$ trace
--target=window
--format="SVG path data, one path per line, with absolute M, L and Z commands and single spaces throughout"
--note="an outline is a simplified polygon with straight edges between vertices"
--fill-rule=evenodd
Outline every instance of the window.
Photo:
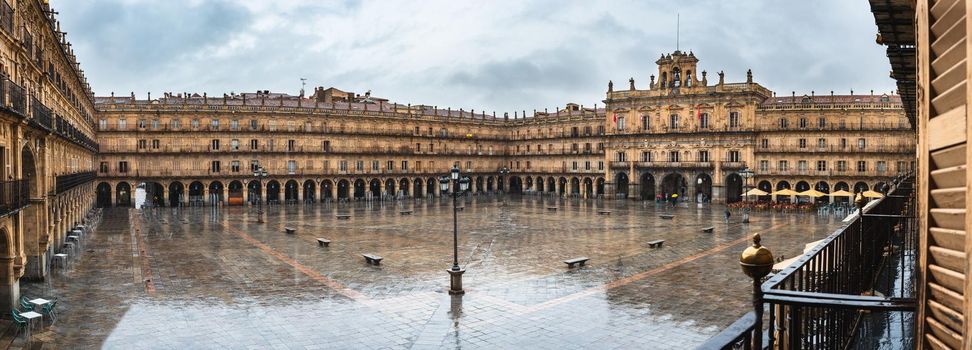
M 257 128 L 257 120 L 253 119 L 251 119 L 250 122 L 250 129 L 252 130 L 256 130 Z
M 678 115 L 674 114 L 670 115 L 670 121 L 669 128 L 673 130 L 674 130 L 678 129 L 679 125 L 678 126 L 679 120 Z
M 598 164 L 598 170 L 604 170 L 604 163 L 603 161 L 599 161 Z
M 820 117 L 818 120 L 818 128 L 825 128 L 826 126 L 826 120 L 824 117 Z
M 625 127 L 625 121 L 624 117 L 617 117 L 616 115 L 617 123 L 617 130 L 619 131 L 623 131 Z
M 219 150 L 220 144 L 220 140 L 218 139 L 215 139 L 211 140 L 211 150 L 215 151 Z
M 579 128 L 577 127 L 572 127 L 571 130 L 571 137 L 578 137 L 579 135 Z
M 159 120 L 157 119 L 153 119 L 151 122 L 151 127 L 153 130 L 157 130 L 159 127 Z
M 641 155 L 641 161 L 644 162 L 651 162 L 652 160 L 652 156 L 651 152 L 645 151 L 643 151 Z
M 235 119 L 233 120 L 231 120 L 231 130 L 235 130 L 234 131 L 239 129 L 239 121 Z
M 102 173 L 106 173 L 109 171 L 109 167 L 108 162 L 100 162 L 99 168 L 99 172 Z
M 296 172 L 296 168 L 297 164 L 295 160 L 288 160 L 287 163 L 287 168 L 288 174 L 295 174 Z
M 669 151 L 668 157 L 668 161 L 671 162 L 680 162 L 680 153 L 677 151 Z
M 137 126 L 139 129 L 143 129 L 146 128 L 146 123 L 145 119 L 138 119 Z
M 808 120 L 805 118 L 800 118 L 799 123 L 799 127 L 803 129 L 807 128 L 808 124 Z
M 155 150 L 159 149 L 160 145 L 160 141 L 157 139 L 153 139 L 152 142 L 152 149 L 156 149 Z
M 253 150 L 257 150 L 258 148 L 258 140 L 256 139 L 251 139 L 250 142 L 250 149 Z
M 364 167 L 364 162 L 360 160 L 357 160 L 355 164 L 355 169 L 358 171 L 363 171 Z
M 269 131 L 276 131 L 276 121 L 271 119 L 268 123 L 268 127 Z
M 573 161 L 572 164 L 572 170 L 576 170 L 578 169 L 578 165 L 577 161 Z
M 324 160 L 322 163 L 322 168 L 325 172 L 329 171 L 330 167 L 330 163 L 329 160 Z
M 211 122 L 211 129 L 213 130 L 217 130 L 219 129 L 220 121 L 219 119 L 212 119 Z
M 768 164 L 768 160 L 760 160 L 759 163 L 759 168 L 760 172 L 764 172 L 762 173 L 768 172 L 769 169 Z
M 598 125 L 597 131 L 598 129 L 598 135 L 604 135 L 605 131 L 605 129 L 603 125 L 599 126 Z
M 390 160 L 389 159 L 386 163 L 386 170 L 390 171 L 394 170 L 394 161 Z
M 127 119 L 120 119 L 118 122 L 118 129 L 121 130 L 126 130 L 127 128 Z
M 191 122 L 191 126 L 193 129 L 197 129 L 200 125 L 200 123 L 199 119 L 192 119 Z
M 702 129 L 707 129 L 709 126 L 709 117 L 708 113 L 702 113 L 699 118 L 699 122 L 701 130 Z
M 289 120 L 287 123 L 287 131 L 295 131 L 295 125 L 293 120 Z
M 106 130 L 107 128 L 107 120 L 105 119 L 100 119 L 99 122 L 99 130 Z
M 867 165 L 866 161 L 858 161 L 857 164 L 857 171 L 860 172 L 865 172 L 867 169 Z
M 885 173 L 887 170 L 887 165 L 886 161 L 877 161 L 876 166 L 876 171 L 879 173 Z
M 329 152 L 331 148 L 330 141 L 328 140 L 322 140 L 322 151 L 325 152 Z
M 623 152 L 617 152 L 616 155 L 616 161 L 621 162 L 625 162 L 626 160 L 626 154 Z
M 147 143 L 146 140 L 142 139 L 141 139 L 137 141 L 137 148 L 141 150 L 146 148 Z
M 401 170 L 406 171 L 408 170 L 408 162 L 407 160 L 403 160 L 402 162 L 401 160 Z
M 847 147 L 847 139 L 845 138 L 841 138 L 840 141 L 840 146 L 842 149 Z
M 779 128 L 784 129 L 788 128 L 788 120 L 784 118 L 780 118 L 782 119 L 779 119 Z
M 802 149 L 806 148 L 806 139 L 804 138 L 800 138 L 799 141 L 799 148 Z
M 698 153 L 698 161 L 701 162 L 709 162 L 709 154 L 707 150 L 700 150 Z M 737 155 L 738 157 L 738 153 L 737 151 Z
M 820 172 L 825 172 L 827 169 L 827 162 L 824 160 L 818 160 L 817 163 L 817 171 Z
M 259 170 L 259 161 L 257 160 L 251 160 L 251 162 L 250 171 L 253 172 L 257 171 L 258 168 Z
M 591 165 L 590 161 L 585 161 L 584 166 L 584 170 L 589 170 L 591 169 Z
M 531 161 L 526 161 L 526 169 L 530 169 L 531 167 Z
M 781 171 L 787 171 L 788 169 L 788 161 L 784 160 L 780 160 L 779 162 L 778 160 L 778 170 Z
M 729 127 L 732 128 L 738 128 L 739 126 L 739 112 L 730 112 L 729 117 Z
M 590 136 L 592 130 L 590 126 L 586 126 L 584 130 L 585 136 Z
M 121 173 L 127 173 L 129 169 L 128 162 L 126 161 L 120 161 L 118 165 L 118 172 Z
M 898 172 L 903 172 L 907 171 L 905 162 L 903 161 L 897 161 L 896 164 L 896 168 Z
M 231 150 L 235 150 L 234 151 L 239 149 L 239 140 L 237 139 L 232 139 L 231 142 Z
M 216 160 L 213 160 L 211 163 L 211 167 L 210 171 L 213 173 L 219 173 L 220 171 L 220 161 Z
M 443 128 L 441 129 L 440 130 L 440 137 L 448 137 L 448 133 L 447 129 Z
M 842 129 L 846 129 L 846 121 L 842 119 L 842 120 L 839 121 L 839 128 Z
M 858 148 L 861 149 L 865 149 L 866 147 L 866 139 L 862 138 L 859 138 L 858 141 Z
M 295 151 L 296 147 L 296 143 L 295 140 L 288 140 L 288 145 L 287 147 L 288 151 L 292 152 Z
M 826 148 L 827 146 L 827 142 L 826 138 L 819 138 L 818 141 L 818 148 Z
M 768 148 L 768 139 L 761 139 L 760 145 L 762 146 L 760 147 L 764 149 Z
M 233 160 L 231 163 L 231 172 L 237 173 L 240 172 L 240 161 L 237 160 Z
M 728 158 L 729 162 L 741 162 L 740 152 L 737 150 L 730 150 L 728 153 Z
M 837 171 L 839 172 L 843 172 L 847 171 L 847 162 L 844 160 L 841 160 L 837 161 Z
M 373 171 L 377 171 L 380 170 L 380 162 L 377 160 L 373 160 L 371 164 L 371 168 Z
M 339 162 L 339 170 L 342 171 L 347 171 L 348 169 L 348 164 L 346 160 L 343 160 Z
M 641 117 L 641 126 L 642 130 L 648 130 L 650 127 L 650 119 L 648 115 L 642 114 Z
M 173 130 L 178 130 L 180 127 L 180 120 L 178 119 L 172 119 L 170 122 L 170 128 Z

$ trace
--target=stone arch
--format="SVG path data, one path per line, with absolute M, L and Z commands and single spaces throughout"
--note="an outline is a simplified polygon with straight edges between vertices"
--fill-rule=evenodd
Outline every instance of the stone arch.
M 568 190 L 567 185 L 568 187 L 568 179 L 565 177 L 560 177 L 559 180 L 558 185 L 559 183 L 559 189 L 558 194 L 561 195 L 565 194 Z
M 323 200 L 328 199 L 332 199 L 333 196 L 332 193 L 334 186 L 333 180 L 326 179 L 321 181 L 320 186 L 320 198 Z
M 695 194 L 695 198 L 696 202 L 707 202 L 711 201 L 712 197 L 712 178 L 706 173 L 699 173 L 694 182 Z
M 572 177 L 570 181 L 570 194 L 573 195 L 579 195 L 581 194 L 580 183 L 580 179 L 576 177 Z
M 266 197 L 266 201 L 269 203 L 279 203 L 281 198 L 280 195 L 281 187 L 280 183 L 276 180 L 271 180 L 267 182 Z
M 486 190 L 487 192 L 491 192 L 494 191 L 494 186 L 495 180 L 493 176 L 487 176 L 486 181 Z
M 615 192 L 617 198 L 627 198 L 628 194 L 629 180 L 627 174 L 623 172 L 619 172 L 619 173 L 615 175 Z
M 510 183 L 509 188 L 509 193 L 514 194 L 518 194 L 522 192 L 523 191 L 523 187 L 522 180 L 519 176 L 511 176 L 509 179 Z
M 654 176 L 648 172 L 646 172 L 641 175 L 639 182 L 641 187 L 640 196 L 640 200 L 654 200 L 656 196 L 655 189 L 656 185 Z
M 780 180 L 782 181 L 778 181 L 775 187 L 776 192 L 777 191 L 785 189 L 792 189 L 791 185 L 788 181 L 784 180 Z
M 188 197 L 190 202 L 193 203 L 193 202 L 200 203 L 204 200 L 204 192 L 205 186 L 199 181 L 194 181 L 190 183 L 188 190 Z
M 405 178 L 401 178 L 399 181 L 399 191 L 401 195 L 406 197 L 410 196 L 411 191 L 409 179 Z
M 536 191 L 541 193 L 545 191 L 544 185 L 545 185 L 543 177 L 537 177 L 536 182 Z
M 385 180 L 384 185 L 385 188 L 384 193 L 388 196 L 392 196 L 393 198 L 396 194 L 396 180 L 391 178 L 389 178 Z
M 96 190 L 96 203 L 98 208 L 107 208 L 112 206 L 111 199 L 111 194 L 112 190 L 111 185 L 105 182 L 102 182 L 97 185 Z
M 165 189 L 163 185 L 157 182 L 144 182 L 144 188 L 146 196 L 146 202 L 150 203 L 153 207 L 161 207 L 165 205 Z
M 316 192 L 316 184 L 314 180 L 309 179 L 304 181 L 303 186 L 303 198 L 302 198 L 304 202 L 315 202 Z
M 420 178 L 415 178 L 417 179 L 413 179 L 413 196 L 417 198 L 420 197 L 424 196 L 426 194 L 423 190 L 423 186 L 424 182 L 425 181 Z
M 589 178 L 584 178 L 583 183 L 583 189 L 584 195 L 588 198 L 592 198 L 594 195 L 594 183 L 592 179 L 588 177 Z
M 547 192 L 551 193 L 556 192 L 556 182 L 555 178 L 551 176 L 547 178 Z
M 224 194 L 223 185 L 220 181 L 212 181 L 209 186 L 209 198 L 216 202 L 222 202 L 224 198 Z
M 169 205 L 172 207 L 176 207 L 180 206 L 183 199 L 185 195 L 185 190 L 184 186 L 181 182 L 177 181 L 172 181 L 168 186 L 168 195 Z
M 337 199 L 346 199 L 350 198 L 351 190 L 351 183 L 345 179 L 340 179 L 337 184 Z
M 242 181 L 238 180 L 233 180 L 228 184 L 228 188 L 227 205 L 242 205 L 244 202 L 244 187 Z
M 532 190 L 534 185 L 534 181 L 532 177 L 528 176 L 526 178 L 525 176 L 524 190 L 528 191 Z
M 796 183 L 794 189 L 797 192 L 803 192 L 808 190 L 811 188 L 809 183 L 805 181 L 801 180 Z
M 604 194 L 605 186 L 605 180 L 603 177 L 599 177 L 595 182 L 595 194 L 599 196 L 600 196 Z
M 128 207 L 132 206 L 132 202 L 131 195 L 132 193 L 130 184 L 126 182 L 119 182 L 116 186 L 116 196 L 115 194 L 116 201 L 115 205 L 119 207 Z
M 869 190 L 869 185 L 865 182 L 861 181 L 854 184 L 854 193 L 859 193 L 864 192 Z
M 248 196 L 248 201 L 252 204 L 262 203 L 262 185 L 260 181 L 256 180 L 252 180 L 247 183 L 248 192 L 249 192 Z
M 814 186 L 814 190 L 826 194 L 830 194 L 830 188 L 829 184 L 825 181 L 818 181 Z M 829 202 L 831 198 L 827 195 L 824 195 L 815 199 L 815 202 Z
M 481 176 L 476 176 L 475 181 L 475 192 L 483 192 L 485 187 L 484 184 L 485 182 L 483 177 Z
M 353 197 L 356 199 L 365 197 L 365 193 L 366 185 L 365 180 L 360 178 L 355 180 L 353 184 Z
M 375 198 L 380 198 L 381 196 L 381 180 L 377 179 L 371 179 L 369 182 L 369 191 L 372 197 Z
M 850 186 L 845 182 L 841 181 L 834 184 L 834 192 L 844 190 L 842 191 L 846 191 L 850 192 Z
M 661 186 L 662 191 L 666 199 L 671 198 L 672 194 L 678 194 L 680 200 L 686 200 L 686 194 L 688 186 L 686 179 L 681 173 L 670 173 L 663 178 Z
M 286 203 L 289 203 L 298 200 L 298 184 L 296 180 L 291 179 L 285 182 L 284 189 L 284 199 Z
M 435 195 L 436 191 L 438 191 L 438 182 L 435 177 L 431 177 L 426 180 L 426 193 L 431 195 Z

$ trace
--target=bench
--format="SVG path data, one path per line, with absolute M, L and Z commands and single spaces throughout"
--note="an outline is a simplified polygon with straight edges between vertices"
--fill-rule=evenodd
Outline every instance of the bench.
M 323 238 L 317 238 L 317 241 L 320 247 L 328 247 L 331 241 L 327 239 Z
M 572 259 L 562 261 L 569 266 L 567 267 L 572 269 L 575 264 L 579 264 L 580 266 L 584 266 L 585 264 L 589 259 L 588 257 L 580 257 Z
M 660 248 L 664 242 L 664 240 L 655 240 L 647 242 L 647 243 L 650 248 Z
M 597 211 L 597 214 L 602 215 L 610 215 L 611 213 L 611 211 L 607 210 L 601 210 Z
M 284 231 L 288 234 L 294 234 L 296 230 L 295 228 L 291 227 L 284 227 Z
M 708 227 L 702 228 L 702 232 L 708 233 L 712 233 L 714 230 L 714 226 L 712 226 Z
M 336 217 L 337 219 L 342 220 L 347 220 L 351 218 L 351 215 L 349 214 L 337 214 Z
M 362 255 L 365 259 L 367 263 L 372 264 L 379 265 L 381 261 L 383 258 L 380 256 L 368 254 L 362 254 Z
M 411 215 L 412 213 L 412 211 L 410 210 L 402 210 L 401 212 L 400 210 L 400 215 Z
M 660 218 L 665 219 L 673 219 L 674 217 L 674 215 L 668 214 L 662 214 L 661 213 Z
M 559 208 L 555 207 L 547 207 L 547 210 L 551 211 L 555 211 Z

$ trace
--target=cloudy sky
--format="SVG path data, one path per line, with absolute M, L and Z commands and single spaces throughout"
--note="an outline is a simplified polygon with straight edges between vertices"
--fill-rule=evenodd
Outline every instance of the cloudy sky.
M 894 88 L 883 47 L 874 43 L 876 29 L 866 1 L 831 0 L 811 1 L 528 1 L 423 1 L 171 0 L 51 0 L 97 95 L 136 93 L 144 98 L 146 92 L 207 92 L 213 96 L 228 92 L 268 90 L 297 94 L 301 78 L 307 78 L 309 92 L 315 85 L 359 92 L 367 90 L 396 102 L 503 111 L 553 108 L 572 101 L 589 106 L 602 100 L 609 79 L 625 87 L 630 76 L 643 88 L 656 70 L 654 62 L 661 54 L 676 49 L 676 13 L 680 13 L 680 49 L 694 51 L 713 82 L 716 71 L 725 70 L 727 82 L 745 80 L 745 70 L 751 67 L 756 81 L 781 94 L 837 91 L 841 93 L 891 92 Z

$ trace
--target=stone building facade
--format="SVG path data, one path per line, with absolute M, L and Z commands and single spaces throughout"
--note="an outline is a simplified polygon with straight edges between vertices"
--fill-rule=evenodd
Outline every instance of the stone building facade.
M 93 94 L 52 10 L 45 1 L 22 1 L 0 0 L 0 182 L 0 307 L 10 308 L 19 296 L 19 285 L 21 277 L 36 280 L 47 277 L 51 257 L 62 250 L 68 232 L 83 220 L 84 213 L 94 205 L 94 156 L 98 151 L 95 134 Z
M 571 104 L 555 111 L 516 112 L 498 117 L 491 113 L 389 103 L 386 99 L 318 87 L 310 98 L 262 91 L 211 98 L 205 95 L 167 93 L 158 99 L 114 96 L 97 99 L 99 139 L 103 150 L 98 159 L 100 181 L 97 188 L 99 206 L 131 205 L 134 189 L 141 185 L 157 205 L 221 202 L 231 204 L 261 201 L 282 202 L 312 202 L 337 199 L 378 199 L 436 196 L 437 179 L 455 165 L 471 177 L 473 193 L 507 191 L 587 198 L 625 198 L 649 200 L 677 193 L 684 201 L 739 201 L 748 186 L 770 191 L 787 187 L 801 192 L 812 187 L 820 191 L 880 189 L 888 178 L 913 166 L 914 141 L 897 96 L 849 95 L 779 97 L 747 76 L 746 82 L 726 83 L 722 72 L 711 85 L 693 53 L 675 52 L 661 57 L 646 89 L 637 89 L 632 78 L 627 89 L 615 89 L 611 82 L 602 107 Z M 256 181 L 252 171 L 262 165 L 270 177 Z M 742 169 L 752 170 L 753 180 L 740 176 Z

